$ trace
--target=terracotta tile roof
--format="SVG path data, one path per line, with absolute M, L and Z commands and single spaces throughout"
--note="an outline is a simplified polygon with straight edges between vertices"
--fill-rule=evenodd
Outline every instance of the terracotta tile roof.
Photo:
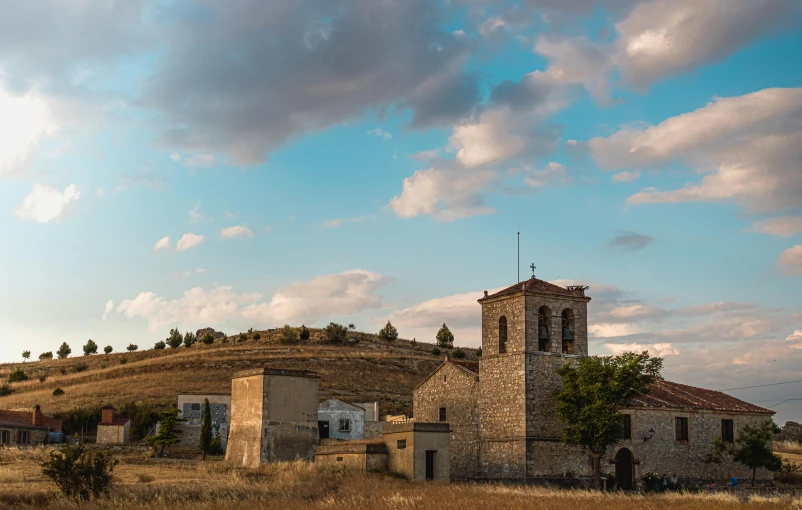
M 119 417 L 115 417 L 112 423 L 102 423 L 102 422 L 98 424 L 99 427 L 104 426 L 123 426 L 131 420 L 129 418 Z
M 472 375 L 478 376 L 479 372 L 479 364 L 475 362 L 456 361 L 456 360 L 449 359 L 448 362 L 454 365 L 467 371 L 472 373 Z
M 0 428 L 15 428 L 36 429 L 47 430 L 46 425 L 45 427 L 39 426 L 33 426 L 30 420 L 26 421 L 11 420 L 6 418 L 0 417 Z
M 515 294 L 524 290 L 534 292 L 556 294 L 575 297 L 584 295 L 584 293 L 567 289 L 536 278 L 531 278 L 526 281 L 520 282 L 501 290 L 479 300 L 494 298 Z
M 32 412 L 28 411 L 18 411 L 4 410 L 0 409 L 0 419 L 4 419 L 29 424 L 32 426 Z M 43 414 L 41 416 L 41 425 L 46 428 L 48 427 L 52 430 L 56 431 L 60 431 L 62 427 L 62 421 Z
M 704 389 L 668 381 L 658 381 L 652 386 L 652 390 L 648 395 L 634 399 L 630 403 L 631 407 L 662 408 L 673 408 L 695 410 L 708 410 L 732 412 L 743 412 L 773 415 L 774 411 L 754 405 L 718 391 Z

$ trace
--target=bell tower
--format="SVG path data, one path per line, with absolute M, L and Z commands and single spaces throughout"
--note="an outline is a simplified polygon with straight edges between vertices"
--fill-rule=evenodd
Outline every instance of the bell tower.
M 559 474 L 554 470 L 565 469 L 565 456 L 576 455 L 558 442 L 563 426 L 556 417 L 554 393 L 561 388 L 560 378 L 556 373 L 558 368 L 588 355 L 587 324 L 587 304 L 591 298 L 585 295 L 586 286 L 561 287 L 533 277 L 480 299 L 482 310 L 482 356 L 480 360 L 480 377 L 479 406 L 480 420 L 479 443 L 479 476 L 485 478 L 524 479 Z

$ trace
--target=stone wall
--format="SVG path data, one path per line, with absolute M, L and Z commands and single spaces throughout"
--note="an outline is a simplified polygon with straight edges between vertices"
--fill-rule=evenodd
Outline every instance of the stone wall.
M 327 422 L 329 425 L 329 438 L 334 439 L 348 440 L 355 439 L 365 439 L 365 410 L 355 405 L 347 403 L 338 399 L 329 399 L 319 405 L 317 413 L 317 422 Z M 349 420 L 349 430 L 340 430 L 340 420 Z
M 727 457 L 721 465 L 707 464 L 703 461 L 711 450 L 715 439 L 721 436 L 721 419 L 733 419 L 735 438 L 745 424 L 755 426 L 766 420 L 769 416 L 705 411 L 689 411 L 664 409 L 657 410 L 647 409 L 622 410 L 622 413 L 631 414 L 632 432 L 632 439 L 624 441 L 610 452 L 607 461 L 612 463 L 619 449 L 627 448 L 634 454 L 636 478 L 646 471 L 657 471 L 660 475 L 676 473 L 684 484 L 691 485 L 712 480 L 726 480 L 733 474 L 743 481 L 751 480 L 751 470 Z M 675 417 L 688 417 L 688 442 L 680 442 L 675 439 Z M 757 473 L 758 480 L 768 481 L 772 479 L 772 474 L 760 468 Z M 651 428 L 655 431 L 654 436 L 644 442 Z M 603 462 L 603 469 L 607 469 Z
M 413 392 L 413 415 L 416 421 L 432 423 L 439 422 L 439 412 L 441 407 L 446 407 L 446 420 L 450 428 L 450 470 L 452 479 L 463 479 L 475 477 L 478 459 L 477 441 L 478 437 L 478 378 L 468 373 L 463 369 L 451 363 L 444 363 L 422 384 Z
M 124 425 L 98 425 L 96 441 L 99 444 L 126 444 L 130 442 L 129 429 L 130 431 L 130 420 Z
M 0 437 L 5 437 L 6 442 L 0 444 L 7 445 L 24 445 L 22 444 L 37 445 L 46 444 L 48 441 L 48 431 L 39 429 L 30 429 L 4 428 L 0 427 Z M 21 432 L 28 432 L 29 436 L 29 443 L 21 443 L 20 438 L 22 437 Z

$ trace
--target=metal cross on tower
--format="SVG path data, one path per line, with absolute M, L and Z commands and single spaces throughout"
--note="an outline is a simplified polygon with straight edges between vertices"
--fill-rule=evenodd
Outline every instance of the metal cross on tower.
M 536 267 L 533 262 L 530 266 L 530 267 L 532 271 L 532 278 L 535 278 L 535 271 Z

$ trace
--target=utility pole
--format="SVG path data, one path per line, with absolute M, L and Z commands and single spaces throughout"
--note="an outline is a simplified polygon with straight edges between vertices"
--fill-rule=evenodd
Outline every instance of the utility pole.
M 517 235 L 517 276 L 518 280 L 516 281 L 520 282 L 520 233 L 518 230 Z

